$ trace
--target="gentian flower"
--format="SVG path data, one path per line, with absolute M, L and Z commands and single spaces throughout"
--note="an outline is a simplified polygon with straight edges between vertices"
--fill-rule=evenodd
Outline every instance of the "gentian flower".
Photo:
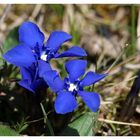
M 43 72 L 50 70 L 50 64 L 48 63 L 50 59 L 54 58 L 69 57 L 75 56 L 79 57 L 86 56 L 86 52 L 81 48 L 77 46 L 72 47 L 68 50 L 63 52 L 64 53 L 57 53 L 58 50 L 61 45 L 72 38 L 72 36 L 62 31 L 56 31 L 52 32 L 46 43 L 44 43 L 45 36 L 44 35 L 40 30 L 38 26 L 32 22 L 25 22 L 20 26 L 19 31 L 19 42 L 20 42 L 17 46 L 13 48 L 3 55 L 4 59 L 13 64 L 20 67 L 22 78 L 19 84 L 25 88 L 33 92 L 40 88 L 42 83 L 44 83 L 43 79 L 41 79 Z
M 39 60 L 38 59 L 38 63 L 33 63 L 30 67 L 26 68 L 28 67 L 20 67 L 20 71 L 22 79 L 18 82 L 18 84 L 32 92 L 35 93 L 40 90 L 42 90 L 46 88 L 47 86 L 48 88 L 48 86 L 44 80 L 44 79 L 41 78 L 43 73 L 47 71 L 48 71 L 52 70 L 50 65 L 48 65 L 50 64 L 43 61 Z
M 84 87 L 87 86 L 91 85 L 104 78 L 107 74 L 99 74 L 92 72 L 91 71 L 86 74 L 84 78 L 82 78 L 80 77 L 84 75 L 86 69 L 87 61 L 83 60 L 70 60 L 65 64 L 65 68 L 68 74 L 68 77 L 64 78 L 64 80 L 60 79 L 60 78 L 56 71 L 47 71 L 43 76 L 44 79 L 48 84 L 53 91 L 57 93 L 57 96 L 54 104 L 56 112 L 60 114 L 64 114 L 70 112 L 72 112 L 78 105 L 76 99 L 76 95 L 80 96 L 91 111 L 95 112 L 99 109 L 100 103 L 100 98 L 98 94 L 94 92 L 90 92 L 84 91 Z
M 61 45 L 72 38 L 72 36 L 65 32 L 61 31 L 53 31 L 50 35 L 46 43 L 44 43 L 44 39 L 45 39 L 44 35 L 40 30 L 38 26 L 32 22 L 25 22 L 20 26 L 19 31 L 19 40 L 20 44 L 13 48 L 3 55 L 4 59 L 8 61 L 8 62 L 17 66 L 24 67 L 28 67 L 32 65 L 32 63 L 37 62 L 35 61 L 40 60 L 48 62 L 50 59 L 55 58 L 68 57 L 72 57 L 76 56 L 77 57 L 81 57 L 86 56 L 86 52 L 80 47 L 76 46 L 74 46 L 67 50 L 62 53 L 57 53 Z

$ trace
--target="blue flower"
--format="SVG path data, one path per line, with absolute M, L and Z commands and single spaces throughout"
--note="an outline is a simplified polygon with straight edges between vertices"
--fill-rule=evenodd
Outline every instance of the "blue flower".
M 95 83 L 104 78 L 108 74 L 99 74 L 92 72 L 91 71 L 86 74 L 84 78 L 82 78 L 80 77 L 84 75 L 86 69 L 87 61 L 83 60 L 70 60 L 65 64 L 65 68 L 68 74 L 68 77 L 64 78 L 64 80 L 60 79 L 60 78 L 56 71 L 47 71 L 43 76 L 44 79 L 48 84 L 53 91 L 57 93 L 57 96 L 55 102 L 55 108 L 56 112 L 60 114 L 64 114 L 70 112 L 72 112 L 78 105 L 76 101 L 76 97 L 77 95 L 80 96 L 89 108 L 91 111 L 95 112 L 99 109 L 100 103 L 100 98 L 98 94 L 94 92 L 90 92 L 84 91 L 84 87 L 87 86 L 91 85 Z
M 65 32 L 61 31 L 55 31 L 51 33 L 46 43 L 44 43 L 44 38 L 45 40 L 44 34 L 42 33 L 37 25 L 31 22 L 25 22 L 20 26 L 19 31 L 19 45 L 13 48 L 3 55 L 4 59 L 8 61 L 8 62 L 17 66 L 23 67 L 27 67 L 27 68 L 33 64 L 31 63 L 37 62 L 35 61 L 40 60 L 48 62 L 50 59 L 55 58 L 68 57 L 72 57 L 76 56 L 77 57 L 81 57 L 86 56 L 86 52 L 80 47 L 76 46 L 74 46 L 67 50 L 62 53 L 57 53 L 61 45 L 72 38 L 72 36 Z
M 35 93 L 39 90 L 45 89 L 47 86 L 48 88 L 48 86 L 45 81 L 41 78 L 43 73 L 48 71 L 52 70 L 50 64 L 40 60 L 38 60 L 37 63 L 33 63 L 30 67 L 26 68 L 28 67 L 20 67 L 20 71 L 22 79 L 20 79 L 22 80 L 18 82 L 18 84 L 32 92 Z

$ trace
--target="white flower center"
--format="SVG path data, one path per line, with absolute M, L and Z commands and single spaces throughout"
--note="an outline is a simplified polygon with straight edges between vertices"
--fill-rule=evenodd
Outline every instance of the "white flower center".
M 70 83 L 69 86 L 68 90 L 72 92 L 75 90 L 77 90 L 77 85 L 76 85 L 72 83 Z
M 47 54 L 44 52 L 43 51 L 40 58 L 45 61 L 47 61 Z

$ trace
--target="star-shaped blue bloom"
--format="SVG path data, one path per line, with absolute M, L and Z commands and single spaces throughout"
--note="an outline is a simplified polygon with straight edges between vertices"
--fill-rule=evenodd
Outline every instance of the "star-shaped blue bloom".
M 20 26 L 19 31 L 19 40 L 20 44 L 10 50 L 3 55 L 4 59 L 13 64 L 20 67 L 21 74 L 22 78 L 19 84 L 25 88 L 33 92 L 36 92 L 41 86 L 45 82 L 40 78 L 42 78 L 42 74 L 47 71 L 50 70 L 50 64 L 48 63 L 50 59 L 54 58 L 69 57 L 75 56 L 79 57 L 86 56 L 86 52 L 80 47 L 76 46 L 72 47 L 68 50 L 62 53 L 57 53 L 58 50 L 63 43 L 71 39 L 73 37 L 72 36 L 62 31 L 56 31 L 52 32 L 48 39 L 46 43 L 44 43 L 44 39 L 45 39 L 44 35 L 40 30 L 38 26 L 32 22 L 25 22 Z
M 46 61 L 47 63 L 50 59 L 54 58 L 69 57 L 81 57 L 86 56 L 86 52 L 80 47 L 76 46 L 74 46 L 69 49 L 68 50 L 61 53 L 57 53 L 61 45 L 72 38 L 72 36 L 67 33 L 63 31 L 53 31 L 50 35 L 46 43 L 44 43 L 44 39 L 45 39 L 44 35 L 40 30 L 38 26 L 32 22 L 28 22 L 30 21 L 26 22 L 25 22 L 20 26 L 19 31 L 19 40 L 20 44 L 10 50 L 3 55 L 4 59 L 8 61 L 8 62 L 17 66 L 24 67 L 28 67 L 32 65 L 32 63 L 36 62 L 38 60 Z
M 70 60 L 65 64 L 65 68 L 68 74 L 68 77 L 64 78 L 64 80 L 60 79 L 60 78 L 56 71 L 49 71 L 43 74 L 43 77 L 53 91 L 57 93 L 57 96 L 55 102 L 55 108 L 56 112 L 60 114 L 64 114 L 70 112 L 72 112 L 78 105 L 76 99 L 76 95 L 80 96 L 89 108 L 91 111 L 95 112 L 99 109 L 100 103 L 100 98 L 98 94 L 94 92 L 90 92 L 84 91 L 84 87 L 87 86 L 91 85 L 95 83 L 104 78 L 108 74 L 99 74 L 92 72 L 91 71 L 86 74 L 84 78 L 81 78 L 81 76 L 83 76 L 85 72 L 87 64 L 87 61 L 83 60 Z

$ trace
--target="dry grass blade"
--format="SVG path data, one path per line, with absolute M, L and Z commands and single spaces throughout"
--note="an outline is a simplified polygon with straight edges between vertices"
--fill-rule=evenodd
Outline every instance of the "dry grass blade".
M 38 4 L 40 5 L 35 5 L 35 7 L 32 13 L 31 17 L 34 19 L 36 18 L 42 7 L 42 4 Z
M 114 121 L 106 119 L 100 118 L 99 117 L 98 121 L 108 123 L 118 124 L 123 125 L 135 126 L 140 127 L 140 124 L 132 123 L 123 122 L 119 121 Z
M 137 38 L 138 36 L 137 43 L 137 47 L 139 51 L 140 49 L 140 37 L 139 39 L 140 35 L 140 10 L 139 8 L 138 17 L 137 30 Z
M 121 53 L 120 53 L 116 59 L 106 72 L 107 73 L 109 73 L 112 69 L 117 63 L 122 56 L 125 52 L 125 48 L 127 47 L 124 47 L 124 48 Z
M 0 27 L 4 21 L 6 17 L 9 13 L 11 9 L 12 5 L 10 4 L 8 4 L 5 9 L 0 19 Z

